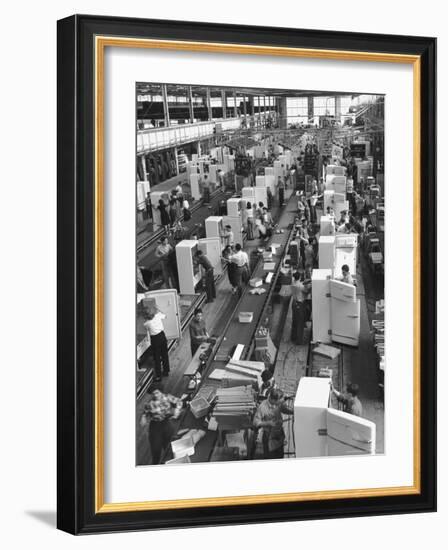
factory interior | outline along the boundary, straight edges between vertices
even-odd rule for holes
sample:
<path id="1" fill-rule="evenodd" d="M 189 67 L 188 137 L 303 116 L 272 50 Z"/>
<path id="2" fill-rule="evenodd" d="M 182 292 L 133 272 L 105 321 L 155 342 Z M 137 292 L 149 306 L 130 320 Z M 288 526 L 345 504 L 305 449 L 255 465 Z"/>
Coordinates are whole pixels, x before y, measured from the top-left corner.
<path id="1" fill-rule="evenodd" d="M 384 432 L 384 256 L 384 96 L 347 92 L 243 88 L 139 82 L 136 86 L 136 257 L 136 466 L 147 465 L 380 454 L 385 453 Z"/>

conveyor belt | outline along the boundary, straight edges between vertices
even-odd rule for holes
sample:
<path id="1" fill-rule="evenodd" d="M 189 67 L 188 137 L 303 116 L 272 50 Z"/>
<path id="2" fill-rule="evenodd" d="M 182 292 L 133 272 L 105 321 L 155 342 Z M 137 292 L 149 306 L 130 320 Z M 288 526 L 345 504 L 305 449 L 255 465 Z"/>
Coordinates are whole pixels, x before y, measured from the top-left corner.
<path id="1" fill-rule="evenodd" d="M 297 211 L 296 196 L 292 195 L 278 222 L 278 229 L 283 230 L 283 233 L 273 235 L 269 242 L 269 246 L 276 244 L 281 246 L 280 253 L 272 256 L 274 275 L 270 284 L 265 283 L 261 286 L 267 291 L 259 296 L 250 294 L 251 287 L 247 286 L 224 331 L 221 342 L 217 350 L 211 369 L 224 367 L 233 348 L 238 344 L 243 344 L 245 348 L 243 358 L 249 357 L 255 333 L 275 286 L 282 262 L 293 233 L 293 224 Z M 264 262 L 261 258 L 252 274 L 252 278 L 264 278 L 268 272 L 264 270 Z M 253 312 L 253 322 L 246 324 L 239 322 L 239 312 Z"/>

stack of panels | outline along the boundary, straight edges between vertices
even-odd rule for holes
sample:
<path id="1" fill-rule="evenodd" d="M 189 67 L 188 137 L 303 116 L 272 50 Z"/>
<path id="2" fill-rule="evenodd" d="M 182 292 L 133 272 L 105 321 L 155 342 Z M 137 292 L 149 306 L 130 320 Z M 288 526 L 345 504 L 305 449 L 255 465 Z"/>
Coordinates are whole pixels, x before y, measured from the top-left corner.
<path id="1" fill-rule="evenodd" d="M 227 428 L 242 427 L 251 425 L 254 412 L 256 408 L 256 404 L 255 393 L 251 386 L 242 386 L 244 385 L 231 388 L 218 388 L 216 398 L 216 404 L 212 413 L 221 428 Z"/>
<path id="2" fill-rule="evenodd" d="M 254 389 L 258 388 L 260 376 L 265 367 L 264 362 L 252 361 L 244 361 L 231 359 L 224 368 L 216 368 L 209 376 L 208 381 L 214 385 L 218 385 L 226 388 L 230 388 L 244 384 L 252 386 Z"/>

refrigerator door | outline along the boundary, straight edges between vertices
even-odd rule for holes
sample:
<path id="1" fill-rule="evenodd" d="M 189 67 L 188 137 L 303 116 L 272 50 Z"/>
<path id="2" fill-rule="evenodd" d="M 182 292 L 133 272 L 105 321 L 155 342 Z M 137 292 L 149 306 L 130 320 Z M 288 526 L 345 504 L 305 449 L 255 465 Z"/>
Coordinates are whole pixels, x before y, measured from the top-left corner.
<path id="1" fill-rule="evenodd" d="M 376 440 L 376 425 L 372 422 L 363 418 L 344 412 L 334 409 L 327 409 L 327 452 L 328 456 L 360 455 L 361 454 L 375 454 Z"/>
<path id="2" fill-rule="evenodd" d="M 351 302 L 356 302 L 356 287 L 353 285 L 345 283 L 344 282 L 332 279 L 330 282 L 330 290 L 331 298 L 334 299 Z"/>
<path id="3" fill-rule="evenodd" d="M 337 281 L 330 281 L 331 309 L 331 341 L 358 347 L 359 342 L 360 322 L 360 300 L 356 300 L 356 287 Z"/>
<path id="4" fill-rule="evenodd" d="M 198 241 L 198 247 L 207 257 L 210 261 L 214 268 L 215 274 L 222 274 L 221 249 L 221 243 L 220 239 L 216 238 L 205 238 Z"/>
<path id="5" fill-rule="evenodd" d="M 336 245 L 335 250 L 335 260 L 334 264 L 335 274 L 337 275 L 341 274 L 342 266 L 344 265 L 348 265 L 349 269 L 352 274 L 356 273 L 357 251 L 357 247 L 341 247 Z"/>
<path id="6" fill-rule="evenodd" d="M 168 340 L 181 338 L 180 312 L 179 307 L 177 291 L 174 289 L 166 289 L 164 290 L 152 291 L 145 293 L 145 299 L 152 298 L 154 299 L 157 307 L 160 311 L 166 315 L 166 317 L 163 321 L 165 335 Z"/>

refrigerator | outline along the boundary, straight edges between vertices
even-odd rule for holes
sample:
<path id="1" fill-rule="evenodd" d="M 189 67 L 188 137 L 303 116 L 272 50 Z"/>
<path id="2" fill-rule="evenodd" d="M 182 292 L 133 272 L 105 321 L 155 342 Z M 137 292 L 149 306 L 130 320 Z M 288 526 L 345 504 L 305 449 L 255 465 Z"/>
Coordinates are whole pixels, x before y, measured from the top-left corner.
<path id="1" fill-rule="evenodd" d="M 314 269 L 312 272 L 312 327 L 313 331 L 312 338 L 314 342 L 331 343 L 331 311 L 330 313 L 331 301 L 329 291 L 329 285 L 332 274 L 332 269 Z"/>
<path id="2" fill-rule="evenodd" d="M 294 430 L 295 454 L 297 458 L 329 456 L 368 455 L 374 455 L 376 451 L 376 424 L 368 420 L 330 407 L 330 378 L 301 377 L 294 402 Z"/>
<path id="3" fill-rule="evenodd" d="M 200 200 L 202 197 L 200 187 L 200 175 L 198 174 L 190 174 L 189 178 L 190 180 L 190 190 L 192 197 L 196 200 Z"/>
<path id="4" fill-rule="evenodd" d="M 205 229 L 207 238 L 217 238 L 221 239 L 222 234 L 224 229 L 223 220 L 222 216 L 210 216 L 205 219 Z"/>
<path id="5" fill-rule="evenodd" d="M 265 187 L 261 187 L 257 186 L 253 188 L 254 190 L 254 200 L 257 206 L 259 202 L 262 202 L 265 207 L 267 207 L 267 188 Z"/>
<path id="6" fill-rule="evenodd" d="M 337 175 L 344 176 L 345 172 L 345 167 L 334 165 L 327 165 L 326 170 L 326 175 Z"/>
<path id="7" fill-rule="evenodd" d="M 242 191 L 242 199 L 245 204 L 245 206 L 247 206 L 247 202 L 250 202 L 253 207 L 255 200 L 255 196 L 254 187 L 243 187 L 241 193 Z"/>
<path id="8" fill-rule="evenodd" d="M 335 228 L 334 217 L 332 216 L 321 216 L 320 219 L 320 236 L 324 236 L 333 235 L 335 234 Z"/>
<path id="9" fill-rule="evenodd" d="M 354 346 L 358 346 L 359 342 L 360 326 L 360 301 L 356 295 L 356 287 L 341 281 L 333 280 L 329 280 L 330 296 L 330 307 L 331 341 L 339 343 Z"/>
<path id="10" fill-rule="evenodd" d="M 347 178 L 344 176 L 330 175 L 326 175 L 325 186 L 326 189 L 335 191 L 337 193 L 343 193 L 345 196 L 347 184 Z"/>
<path id="11" fill-rule="evenodd" d="M 233 217 L 241 217 L 241 198 L 231 197 L 233 198 L 228 199 L 227 202 L 227 212 L 228 216 Z"/>
<path id="12" fill-rule="evenodd" d="M 214 164 L 210 164 L 209 167 L 209 179 L 211 183 L 216 185 L 217 183 L 217 177 L 218 165 Z"/>
<path id="13" fill-rule="evenodd" d="M 324 193 L 324 213 L 327 213 L 327 208 L 330 207 L 334 208 L 334 191 L 332 190 L 325 190 Z"/>
<path id="14" fill-rule="evenodd" d="M 357 256 L 358 236 L 355 234 L 337 234 L 335 238 L 335 251 L 334 272 L 336 276 L 341 276 L 341 269 L 344 264 L 348 265 L 350 272 L 352 275 L 356 274 Z"/>
<path id="15" fill-rule="evenodd" d="M 166 319 L 163 320 L 164 332 L 168 340 L 177 339 L 181 337 L 181 321 L 179 303 L 177 291 L 174 289 L 164 289 L 145 293 L 145 300 L 154 300 L 157 308 L 166 315 Z"/>
<path id="16" fill-rule="evenodd" d="M 180 294 L 192 295 L 195 294 L 195 288 L 201 279 L 202 275 L 199 266 L 194 259 L 197 249 L 198 251 L 198 240 L 184 240 L 176 245 L 176 257 L 178 272 L 180 290 Z"/>
<path id="17" fill-rule="evenodd" d="M 256 186 L 261 187 L 266 187 L 266 185 L 265 176 L 258 175 L 257 177 L 256 175 Z"/>
<path id="18" fill-rule="evenodd" d="M 335 263 L 335 236 L 327 235 L 319 236 L 319 269 L 329 269 L 333 270 Z"/>

